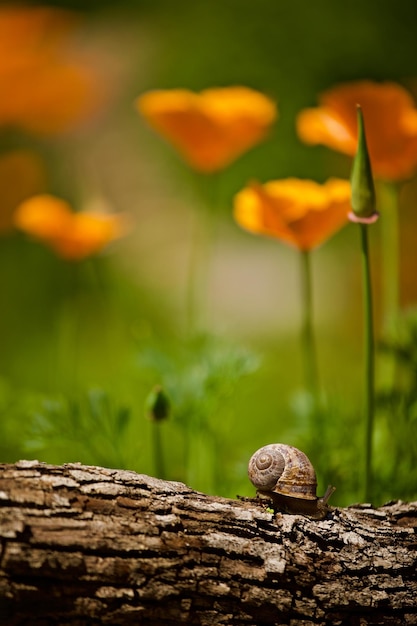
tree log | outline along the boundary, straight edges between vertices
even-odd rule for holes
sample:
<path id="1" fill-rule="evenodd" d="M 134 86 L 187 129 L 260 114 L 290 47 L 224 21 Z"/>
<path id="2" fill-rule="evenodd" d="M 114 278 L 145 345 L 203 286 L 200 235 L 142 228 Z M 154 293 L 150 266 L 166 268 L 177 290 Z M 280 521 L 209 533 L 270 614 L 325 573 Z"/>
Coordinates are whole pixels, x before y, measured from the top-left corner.
<path id="1" fill-rule="evenodd" d="M 394 502 L 377 509 L 367 505 L 331 510 L 326 520 L 316 521 L 300 515 L 272 514 L 259 502 L 226 499 L 204 495 L 180 483 L 164 481 L 131 472 L 72 464 L 56 466 L 25 460 L 12 465 L 0 464 L 0 623 L 7 626 L 100 625 L 230 625 L 243 626 L 337 624 L 417 624 L 417 503 Z"/>

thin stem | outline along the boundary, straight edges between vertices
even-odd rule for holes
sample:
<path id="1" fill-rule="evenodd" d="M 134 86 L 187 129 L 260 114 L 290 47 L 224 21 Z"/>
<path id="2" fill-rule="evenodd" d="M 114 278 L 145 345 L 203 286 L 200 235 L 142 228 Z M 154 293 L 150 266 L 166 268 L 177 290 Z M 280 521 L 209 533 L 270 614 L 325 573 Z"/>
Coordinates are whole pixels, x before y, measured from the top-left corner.
<path id="1" fill-rule="evenodd" d="M 193 223 L 187 271 L 186 288 L 185 298 L 186 302 L 186 330 L 192 333 L 196 325 L 197 310 L 199 307 L 197 303 L 196 287 L 197 281 L 197 267 L 199 264 L 199 255 L 200 247 L 199 243 L 200 235 L 200 226 L 197 215 L 194 212 L 192 216 Z"/>
<path id="2" fill-rule="evenodd" d="M 210 227 L 206 218 L 204 209 L 198 212 L 196 210 L 192 216 L 193 222 L 193 230 L 191 240 L 190 256 L 188 262 L 188 272 L 186 288 L 187 330 L 191 336 L 203 322 L 203 314 L 205 307 L 205 296 L 207 289 L 209 257 L 209 251 Z"/>
<path id="3" fill-rule="evenodd" d="M 361 256 L 362 260 L 364 316 L 364 339 L 365 367 L 364 410 L 366 418 L 365 439 L 365 501 L 369 501 L 372 491 L 372 447 L 374 416 L 374 345 L 373 312 L 370 261 L 368 239 L 367 225 L 360 223 L 361 239 Z"/>
<path id="4" fill-rule="evenodd" d="M 216 475 L 215 466 L 218 461 L 218 454 L 212 434 L 208 428 L 203 425 L 200 419 L 199 423 L 194 425 L 190 443 L 187 471 L 187 484 L 191 485 L 195 488 L 206 493 L 216 493 L 215 479 Z"/>
<path id="5" fill-rule="evenodd" d="M 309 251 L 301 251 L 301 265 L 302 308 L 303 312 L 302 329 L 302 339 L 304 363 L 304 371 L 306 388 L 317 400 L 318 390 L 318 375 L 316 349 L 314 333 L 313 318 L 312 278 L 311 274 L 311 260 Z"/>
<path id="6" fill-rule="evenodd" d="M 207 296 L 208 288 L 210 264 L 217 218 L 216 209 L 215 193 L 217 189 L 217 181 L 215 177 L 198 177 L 200 185 L 200 194 L 203 198 L 207 206 L 198 207 L 193 213 L 192 217 L 193 223 L 192 228 L 186 291 L 187 331 L 192 335 L 206 321 L 208 300 Z"/>
<path id="7" fill-rule="evenodd" d="M 193 213 L 193 228 L 190 252 L 186 290 L 186 331 L 190 337 L 203 330 L 209 318 L 209 300 L 208 295 L 212 253 L 218 219 L 217 203 L 218 181 L 216 176 L 201 175 L 194 179 L 198 182 L 199 194 L 203 199 L 205 206 L 198 207 Z M 185 422 L 184 462 L 188 482 L 208 491 L 213 482 L 214 470 L 216 459 L 214 449 L 211 445 L 202 421 L 201 416 L 187 414 Z"/>
<path id="8" fill-rule="evenodd" d="M 161 433 L 161 422 L 157 420 L 153 420 L 152 425 L 152 432 L 153 454 L 154 460 L 155 474 L 158 478 L 162 479 L 166 479 L 164 456 L 163 449 Z"/>
<path id="9" fill-rule="evenodd" d="M 83 318 L 83 312 L 81 292 L 82 270 L 80 264 L 66 261 L 62 266 L 64 273 L 63 290 L 60 295 L 59 312 L 57 318 L 57 344 L 56 363 L 53 371 L 59 387 L 65 379 L 68 391 L 73 392 L 77 388 L 80 377 L 80 349 L 83 344 L 80 340 Z"/>

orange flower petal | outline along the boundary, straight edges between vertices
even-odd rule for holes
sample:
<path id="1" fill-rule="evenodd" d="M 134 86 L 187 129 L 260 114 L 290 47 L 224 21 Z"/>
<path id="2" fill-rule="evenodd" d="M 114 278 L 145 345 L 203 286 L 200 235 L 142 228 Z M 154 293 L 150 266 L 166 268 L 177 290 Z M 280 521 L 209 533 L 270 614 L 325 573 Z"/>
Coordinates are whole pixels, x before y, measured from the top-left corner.
<path id="1" fill-rule="evenodd" d="M 73 214 L 69 229 L 60 233 L 52 242 L 52 246 L 58 255 L 69 260 L 79 260 L 87 257 L 101 250 L 112 241 L 120 237 L 124 231 L 124 221 L 122 217 L 118 215 L 102 215 L 93 213 L 83 212 L 81 213 Z"/>
<path id="2" fill-rule="evenodd" d="M 100 89 L 97 79 L 89 69 L 77 65 L 62 62 L 58 64 L 48 63 L 31 64 L 13 72 L 7 81 L 7 91 L 14 96 L 4 99 L 0 104 L 0 123 L 18 126 L 34 134 L 43 135 L 55 134 L 70 131 L 83 122 L 97 107 L 98 96 Z"/>
<path id="3" fill-rule="evenodd" d="M 263 139 L 277 116 L 276 105 L 268 98 L 262 94 L 249 88 L 236 86 L 227 88 L 209 89 L 197 94 L 187 90 L 164 90 L 148 92 L 136 100 L 137 109 L 150 125 L 174 146 L 191 166 L 203 172 L 212 172 L 223 168 Z"/>
<path id="4" fill-rule="evenodd" d="M 236 195 L 234 205 L 234 216 L 239 225 L 252 233 L 270 236 L 281 240 L 302 250 L 309 250 L 318 246 L 348 222 L 347 215 L 350 209 L 350 185 L 348 181 L 337 179 L 329 179 L 325 184 L 321 185 L 313 181 L 292 178 L 284 180 L 272 181 L 263 185 L 254 182 Z"/>
<path id="5" fill-rule="evenodd" d="M 42 48 L 46 45 L 59 45 L 65 35 L 72 30 L 77 20 L 75 14 L 65 10 L 48 8 L 44 6 L 32 7 L 14 6 L 10 4 L 0 7 L 0 51 L 12 50 L 19 51 L 30 50 Z"/>
<path id="6" fill-rule="evenodd" d="M 77 22 L 71 12 L 52 8 L 40 7 L 9 7 L 0 7 L 0 89 L 2 96 L 0 100 L 0 124 L 17 126 L 34 133 L 51 134 L 71 130 L 97 110 L 104 97 L 104 84 L 93 67 L 83 58 L 78 59 L 68 46 L 69 38 Z"/>
<path id="7" fill-rule="evenodd" d="M 321 95 L 319 108 L 302 110 L 297 119 L 297 129 L 301 139 L 310 144 L 322 144 L 352 156 L 356 153 L 357 136 L 356 105 L 360 104 L 365 118 L 367 141 L 374 175 L 380 178 L 390 180 L 400 180 L 410 177 L 417 167 L 417 110 L 410 94 L 401 86 L 392 82 L 376 83 L 369 81 L 360 81 L 336 86 Z"/>
<path id="8" fill-rule="evenodd" d="M 79 260 L 98 252 L 111 242 L 125 234 L 127 226 L 125 217 L 121 215 L 87 212 L 73 213 L 69 203 L 50 195 L 45 194 L 30 198 L 21 204 L 15 212 L 15 223 L 18 228 L 34 238 L 46 243 L 61 257 L 70 260 Z"/>
<path id="9" fill-rule="evenodd" d="M 71 208 L 69 204 L 62 200 L 48 194 L 42 194 L 30 198 L 23 202 L 16 210 L 14 219 L 16 227 L 33 237 L 42 241 L 51 242 L 70 227 L 71 219 Z"/>
<path id="10" fill-rule="evenodd" d="M 323 144 L 331 148 L 342 152 L 351 155 L 355 154 L 356 138 L 353 133 L 353 129 L 348 128 L 338 116 L 330 109 L 322 107 L 316 109 L 312 108 L 302 111 L 297 118 L 297 129 L 300 137 L 306 144 Z"/>

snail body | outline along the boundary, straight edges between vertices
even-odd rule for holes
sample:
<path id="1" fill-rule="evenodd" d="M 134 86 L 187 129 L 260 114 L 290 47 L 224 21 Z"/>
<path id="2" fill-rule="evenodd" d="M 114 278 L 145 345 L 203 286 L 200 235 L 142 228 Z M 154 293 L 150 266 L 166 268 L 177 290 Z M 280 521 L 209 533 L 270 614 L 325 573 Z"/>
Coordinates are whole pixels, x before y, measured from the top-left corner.
<path id="1" fill-rule="evenodd" d="M 323 519 L 327 514 L 329 510 L 327 503 L 335 488 L 330 486 L 323 497 L 319 498 L 316 494 L 317 480 L 314 468 L 307 456 L 300 450 L 292 446 L 277 443 L 265 446 L 256 451 L 252 456 L 249 462 L 248 471 L 249 478 L 261 497 L 271 498 L 275 508 L 284 512 L 307 515 L 317 519 Z"/>

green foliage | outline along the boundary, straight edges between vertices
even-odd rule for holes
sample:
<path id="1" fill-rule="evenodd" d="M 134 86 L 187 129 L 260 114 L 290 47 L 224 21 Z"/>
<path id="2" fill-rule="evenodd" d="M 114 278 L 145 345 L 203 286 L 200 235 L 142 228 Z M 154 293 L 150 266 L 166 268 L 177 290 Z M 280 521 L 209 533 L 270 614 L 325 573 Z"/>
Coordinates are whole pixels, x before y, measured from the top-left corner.
<path id="1" fill-rule="evenodd" d="M 413 310 L 403 317 L 398 327 L 397 335 L 392 340 L 383 342 L 381 348 L 387 359 L 393 360 L 395 371 L 394 379 L 391 386 L 380 391 L 377 398 L 380 415 L 379 427 L 377 432 L 378 444 L 377 472 L 379 477 L 378 484 L 378 499 L 391 498 L 392 490 L 394 484 L 396 497 L 408 500 L 416 496 L 417 474 L 417 312 Z"/>
<path id="2" fill-rule="evenodd" d="M 127 445 L 129 423 L 131 419 L 131 411 L 128 407 L 116 404 L 109 396 L 107 392 L 94 388 L 80 398 L 50 397 L 37 399 L 29 413 L 28 431 L 25 443 L 26 450 L 32 454 L 39 455 L 41 459 L 54 463 L 78 460 L 88 464 L 99 464 L 112 467 L 128 468 Z"/>
<path id="3" fill-rule="evenodd" d="M 247 349 L 210 335 L 205 334 L 194 337 L 186 341 L 175 344 L 171 353 L 155 344 L 141 347 L 138 358 L 138 365 L 140 374 L 159 382 L 169 398 L 172 409 L 171 421 L 175 431 L 174 435 L 180 452 L 175 461 L 179 468 L 176 478 L 184 480 L 196 488 L 214 493 L 224 489 L 228 479 L 222 478 L 222 487 L 219 483 L 220 469 L 223 460 L 230 451 L 224 441 L 230 441 L 233 397 L 240 382 L 258 367 L 258 358 Z M 164 450 L 157 444 L 154 450 L 154 455 L 162 455 L 172 462 L 172 446 L 165 445 Z M 156 468 L 159 462 L 154 458 Z"/>

